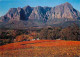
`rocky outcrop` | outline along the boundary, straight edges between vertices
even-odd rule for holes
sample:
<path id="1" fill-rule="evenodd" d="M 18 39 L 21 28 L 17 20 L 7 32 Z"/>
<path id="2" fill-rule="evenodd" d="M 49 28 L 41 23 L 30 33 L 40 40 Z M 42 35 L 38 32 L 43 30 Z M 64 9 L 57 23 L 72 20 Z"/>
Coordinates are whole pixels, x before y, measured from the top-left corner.
<path id="1" fill-rule="evenodd" d="M 59 19 L 63 18 L 76 19 L 78 18 L 80 13 L 75 9 L 72 7 L 72 5 L 67 2 L 66 3 L 59 5 L 53 8 L 50 9 L 52 10 L 46 13 L 50 16 L 48 18 L 52 19 L 57 18 L 61 18 Z"/>
<path id="2" fill-rule="evenodd" d="M 76 19 L 80 18 L 80 13 L 75 9 L 74 9 L 70 3 L 66 2 L 66 3 L 59 5 L 55 7 L 40 7 L 42 6 L 32 7 L 28 6 L 21 8 L 11 8 L 5 16 L 4 15 L 2 19 L 6 20 L 4 19 L 13 20 L 18 20 L 16 21 L 22 20 L 26 20 L 33 19 L 31 20 L 36 19 L 46 21 L 52 19 L 66 19 L 64 18 L 71 19 Z"/>
<path id="3" fill-rule="evenodd" d="M 31 6 L 27 6 L 23 8 L 24 12 L 25 12 L 26 20 L 29 19 L 30 14 L 31 15 L 33 8 L 29 7 Z"/>
<path id="4" fill-rule="evenodd" d="M 25 13 L 23 9 L 21 8 L 11 8 L 5 16 L 12 20 L 24 20 L 26 16 L 25 17 Z"/>

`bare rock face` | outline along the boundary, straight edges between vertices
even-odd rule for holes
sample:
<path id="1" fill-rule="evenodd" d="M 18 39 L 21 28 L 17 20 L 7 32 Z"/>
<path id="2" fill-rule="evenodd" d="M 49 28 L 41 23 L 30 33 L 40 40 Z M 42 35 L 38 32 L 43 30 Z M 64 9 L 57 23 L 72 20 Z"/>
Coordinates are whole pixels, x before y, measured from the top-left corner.
<path id="1" fill-rule="evenodd" d="M 39 7 L 34 8 L 34 9 L 29 17 L 29 19 L 52 19 L 59 18 L 57 19 L 66 18 L 71 19 L 75 19 L 79 18 L 80 14 L 76 9 L 74 9 L 70 3 L 66 2 L 66 3 L 59 5 L 55 7 L 46 7 L 48 8 L 37 6 Z"/>
<path id="2" fill-rule="evenodd" d="M 72 7 L 72 5 L 67 2 L 64 4 L 61 5 L 64 7 L 64 11 L 63 9 L 64 12 L 62 16 L 62 18 L 70 18 L 75 19 L 73 18 L 77 19 L 79 16 L 79 12 Z"/>
<path id="3" fill-rule="evenodd" d="M 17 8 L 11 8 L 5 16 L 9 17 L 10 19 L 14 19 L 14 17 L 16 17 L 18 15 Z"/>
<path id="4" fill-rule="evenodd" d="M 76 19 L 78 18 L 80 13 L 72 7 L 72 5 L 67 2 L 66 3 L 59 5 L 53 8 L 50 9 L 52 10 L 46 13 L 48 14 L 50 19 L 59 18 L 59 19 L 63 18 Z"/>
<path id="5" fill-rule="evenodd" d="M 43 11 L 44 11 L 43 7 L 39 6 L 37 7 L 35 7 L 32 12 L 30 16 L 29 15 L 29 19 L 42 19 L 43 17 Z"/>
<path id="6" fill-rule="evenodd" d="M 23 9 L 25 13 L 26 20 L 29 19 L 30 14 L 31 15 L 33 8 L 29 7 L 31 6 L 27 6 L 23 8 Z"/>
<path id="7" fill-rule="evenodd" d="M 5 20 L 5 19 L 12 20 L 18 20 L 16 21 L 23 20 L 27 20 L 32 19 L 32 20 L 36 19 L 46 21 L 52 19 L 62 19 L 66 18 L 71 19 L 76 19 L 80 18 L 80 13 L 75 9 L 74 9 L 70 3 L 66 2 L 66 3 L 59 5 L 55 7 L 40 7 L 42 6 L 33 7 L 27 6 L 23 8 L 11 8 L 5 16 L 2 16 L 5 18 L 1 18 Z"/>
<path id="8" fill-rule="evenodd" d="M 46 12 L 50 10 L 50 8 L 48 7 L 44 7 L 38 6 L 34 8 L 30 16 L 29 15 L 29 19 L 36 19 L 46 21 L 48 18 Z"/>
<path id="9" fill-rule="evenodd" d="M 73 10 L 73 7 L 68 3 L 64 3 L 66 4 L 62 4 L 60 5 L 55 7 L 55 18 L 73 18 L 71 10 Z"/>
<path id="10" fill-rule="evenodd" d="M 11 8 L 8 12 L 4 17 L 9 18 L 11 20 L 18 20 L 16 21 L 20 20 L 24 20 L 26 16 L 25 17 L 25 13 L 23 9 L 21 8 Z"/>
<path id="11" fill-rule="evenodd" d="M 18 21 L 19 20 L 25 20 L 26 16 L 25 15 L 25 11 L 23 9 L 19 8 L 17 9 L 18 13 L 18 17 L 17 18 L 19 17 Z"/>

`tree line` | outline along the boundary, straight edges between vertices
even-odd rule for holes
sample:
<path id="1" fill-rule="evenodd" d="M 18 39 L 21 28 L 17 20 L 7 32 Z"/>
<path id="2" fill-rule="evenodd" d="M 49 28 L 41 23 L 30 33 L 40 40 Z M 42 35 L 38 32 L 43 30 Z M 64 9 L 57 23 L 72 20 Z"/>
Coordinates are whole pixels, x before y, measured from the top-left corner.
<path id="1" fill-rule="evenodd" d="M 78 25 L 74 24 L 74 25 L 63 28 L 61 27 L 48 27 L 39 29 L 32 31 L 34 30 L 4 30 L 0 29 L 0 45 L 2 45 L 15 42 L 29 41 L 32 41 L 30 40 L 35 39 L 39 38 L 41 40 L 54 40 L 58 39 L 63 40 L 67 40 L 80 41 L 80 27 Z"/>

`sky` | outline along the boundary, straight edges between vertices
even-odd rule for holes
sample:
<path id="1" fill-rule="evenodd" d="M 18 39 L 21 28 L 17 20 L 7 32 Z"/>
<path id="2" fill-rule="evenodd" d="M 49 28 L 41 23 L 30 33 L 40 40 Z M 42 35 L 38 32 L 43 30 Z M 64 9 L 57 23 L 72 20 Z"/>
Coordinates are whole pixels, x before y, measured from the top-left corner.
<path id="1" fill-rule="evenodd" d="M 0 16 L 2 16 L 6 14 L 10 8 L 14 8 L 21 7 L 21 8 L 26 6 L 29 5 L 32 7 L 41 6 L 46 6 L 53 7 L 59 5 L 63 3 L 68 2 L 76 9 L 79 11 L 80 11 L 80 0 L 0 0 Z"/>

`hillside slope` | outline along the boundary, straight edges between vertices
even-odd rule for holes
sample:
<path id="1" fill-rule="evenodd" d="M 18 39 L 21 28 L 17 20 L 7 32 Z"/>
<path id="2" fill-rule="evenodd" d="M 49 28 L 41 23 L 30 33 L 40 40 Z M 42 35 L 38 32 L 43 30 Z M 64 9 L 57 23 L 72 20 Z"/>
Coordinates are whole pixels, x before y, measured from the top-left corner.
<path id="1" fill-rule="evenodd" d="M 70 19 L 74 19 L 72 20 L 77 19 L 80 17 L 80 15 L 79 11 L 78 11 L 75 9 L 73 7 L 70 3 L 66 2 L 66 3 L 53 7 L 40 7 L 42 6 L 32 7 L 28 6 L 21 8 L 12 8 L 7 12 L 9 13 L 5 13 L 7 14 L 2 17 L 3 21 L 7 20 L 5 19 L 9 20 L 7 19 L 12 20 L 18 20 L 16 21 L 22 20 L 35 19 L 42 20 L 43 21 L 47 21 L 48 20 L 57 18 L 58 19 L 67 19 L 65 18 Z"/>
<path id="2" fill-rule="evenodd" d="M 50 25 L 55 26 L 55 24 L 59 24 L 70 21 L 79 21 L 80 17 L 80 12 L 75 9 L 70 3 L 66 2 L 66 3 L 58 5 L 54 7 L 44 7 L 40 6 L 34 7 L 27 6 L 22 8 L 18 7 L 19 8 L 11 8 L 4 16 L 0 17 L 0 28 L 15 28 L 13 29 L 20 28 L 35 27 L 35 26 L 38 27 L 50 26 L 52 26 Z"/>

